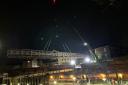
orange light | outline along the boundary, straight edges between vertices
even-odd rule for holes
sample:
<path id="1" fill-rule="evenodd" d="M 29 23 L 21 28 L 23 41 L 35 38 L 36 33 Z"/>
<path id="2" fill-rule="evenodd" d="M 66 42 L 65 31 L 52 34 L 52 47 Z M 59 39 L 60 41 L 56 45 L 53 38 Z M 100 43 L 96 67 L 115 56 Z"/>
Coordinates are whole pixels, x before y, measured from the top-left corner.
<path id="1" fill-rule="evenodd" d="M 102 78 L 103 81 L 106 81 L 106 78 Z"/>
<path id="2" fill-rule="evenodd" d="M 83 75 L 84 78 L 86 78 L 86 75 Z"/>
<path id="3" fill-rule="evenodd" d="M 123 74 L 119 73 L 118 72 L 118 77 L 121 78 L 123 77 Z"/>
<path id="4" fill-rule="evenodd" d="M 62 76 L 61 74 L 60 78 L 64 78 L 63 74 Z"/>
<path id="5" fill-rule="evenodd" d="M 76 79 L 76 77 L 71 78 L 75 81 Z"/>
<path id="6" fill-rule="evenodd" d="M 53 79 L 55 77 L 51 76 L 50 75 L 50 79 Z"/>
<path id="7" fill-rule="evenodd" d="M 100 75 L 101 78 L 105 78 L 107 76 L 104 74 L 100 74 Z"/>

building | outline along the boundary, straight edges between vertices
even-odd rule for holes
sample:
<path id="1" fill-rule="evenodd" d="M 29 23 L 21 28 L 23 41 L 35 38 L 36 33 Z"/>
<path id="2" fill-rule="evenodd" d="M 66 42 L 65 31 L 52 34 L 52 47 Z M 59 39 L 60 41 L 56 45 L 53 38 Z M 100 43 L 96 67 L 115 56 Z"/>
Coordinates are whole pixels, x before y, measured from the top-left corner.
<path id="1" fill-rule="evenodd" d="M 94 49 L 94 51 L 99 60 L 107 60 L 111 59 L 111 55 L 112 57 L 111 52 L 111 48 L 108 46 L 102 46 L 104 47 L 99 47 Z"/>
<path id="2" fill-rule="evenodd" d="M 62 73 L 65 77 L 68 76 L 70 77 L 71 74 L 74 74 L 80 77 L 81 78 L 83 78 L 83 75 L 86 76 L 90 77 L 90 79 L 98 79 L 102 80 L 103 74 L 106 79 L 106 75 L 110 75 L 109 76 L 108 78 L 112 79 L 113 78 L 118 79 L 117 75 L 121 75 L 123 76 L 122 78 L 126 79 L 128 78 L 127 73 L 128 69 L 126 65 L 127 65 L 127 58 L 120 59 L 113 59 L 113 61 L 104 61 L 110 57 L 110 52 L 109 47 L 105 46 L 104 47 L 100 47 L 95 49 L 95 52 L 98 57 L 99 60 L 103 60 L 103 62 L 94 63 L 87 62 L 89 63 L 80 62 L 83 60 L 87 57 L 86 55 L 78 53 L 76 53 L 60 52 L 55 50 L 51 51 L 36 50 L 24 49 L 16 49 L 8 50 L 7 53 L 9 64 L 7 65 L 13 65 L 10 67 L 8 67 L 7 75 L 2 79 L 4 81 L 1 83 L 5 83 L 9 84 L 13 81 L 13 85 L 20 83 L 20 84 L 25 85 L 28 83 L 31 85 L 37 85 L 41 83 L 42 84 L 43 82 L 43 85 L 48 85 L 48 79 L 51 75 L 55 75 L 56 77 L 54 78 L 58 80 L 59 77 L 57 76 L 61 76 Z M 75 68 L 74 70 L 74 65 L 71 65 L 68 63 L 72 61 L 70 60 L 81 61 L 77 64 L 83 63 L 81 64 L 81 68 Z M 85 79 L 86 81 L 86 78 Z"/>

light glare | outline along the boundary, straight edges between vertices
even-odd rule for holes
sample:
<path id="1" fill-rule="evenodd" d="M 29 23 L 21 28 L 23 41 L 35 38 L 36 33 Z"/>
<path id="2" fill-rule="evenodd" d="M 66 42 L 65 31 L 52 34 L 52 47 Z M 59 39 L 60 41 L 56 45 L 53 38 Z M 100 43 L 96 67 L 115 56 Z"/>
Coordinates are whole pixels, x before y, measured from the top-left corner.
<path id="1" fill-rule="evenodd" d="M 29 85 L 28 82 L 27 85 Z"/>
<path id="2" fill-rule="evenodd" d="M 106 78 L 101 79 L 104 81 L 106 81 Z"/>
<path id="3" fill-rule="evenodd" d="M 20 85 L 20 83 L 16 84 L 19 85 Z"/>
<path id="4" fill-rule="evenodd" d="M 85 46 L 89 45 L 85 42 L 84 45 Z"/>
<path id="5" fill-rule="evenodd" d="M 87 57 L 86 59 L 85 57 L 85 62 L 88 63 L 92 60 L 91 59 Z"/>
<path id="6" fill-rule="evenodd" d="M 75 60 L 71 60 L 71 65 L 75 65 L 75 63 L 76 65 Z"/>
<path id="7" fill-rule="evenodd" d="M 57 84 L 57 81 L 54 81 L 54 84 Z"/>
<path id="8" fill-rule="evenodd" d="M 76 79 L 76 77 L 73 77 L 74 82 Z"/>

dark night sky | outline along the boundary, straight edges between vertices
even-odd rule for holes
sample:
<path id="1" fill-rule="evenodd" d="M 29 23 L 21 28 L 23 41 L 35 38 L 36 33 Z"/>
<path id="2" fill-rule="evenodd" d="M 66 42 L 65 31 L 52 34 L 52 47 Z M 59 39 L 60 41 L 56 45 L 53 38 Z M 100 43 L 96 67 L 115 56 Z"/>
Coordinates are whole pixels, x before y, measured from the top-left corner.
<path id="1" fill-rule="evenodd" d="M 22 1 L 22 0 L 16 2 L 11 1 L 1 4 L 0 25 L 0 39 L 3 46 L 3 47 L 10 48 L 21 48 L 44 49 L 44 45 L 45 45 L 47 41 L 51 39 L 51 45 L 49 49 L 52 50 L 54 49 L 63 51 L 64 50 L 62 46 L 65 42 L 73 52 L 85 52 L 83 51 L 87 49 L 82 45 L 82 43 L 80 39 L 73 29 L 76 28 L 87 42 L 91 43 L 90 44 L 93 48 L 109 44 L 110 45 L 114 45 L 128 48 L 128 34 L 126 29 L 128 28 L 127 23 L 128 18 L 127 13 L 127 5 L 125 1 L 121 0 L 57 0 L 57 2 L 54 6 L 50 1 L 51 0 L 41 0 L 44 2 L 37 1 L 37 0 L 29 2 Z M 113 3 L 110 1 L 114 1 Z"/>

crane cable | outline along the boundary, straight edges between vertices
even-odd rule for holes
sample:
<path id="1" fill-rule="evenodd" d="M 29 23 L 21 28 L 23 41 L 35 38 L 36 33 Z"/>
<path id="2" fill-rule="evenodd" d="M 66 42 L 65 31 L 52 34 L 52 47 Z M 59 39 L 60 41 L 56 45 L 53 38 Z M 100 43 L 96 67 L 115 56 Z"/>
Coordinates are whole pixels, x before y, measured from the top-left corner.
<path id="1" fill-rule="evenodd" d="M 98 57 L 97 56 L 93 51 L 92 47 L 88 44 L 87 43 L 87 47 L 94 60 L 98 61 Z M 85 40 L 84 39 L 76 28 L 73 28 L 73 29 L 80 39 L 84 44 L 85 42 Z"/>

